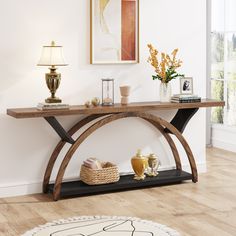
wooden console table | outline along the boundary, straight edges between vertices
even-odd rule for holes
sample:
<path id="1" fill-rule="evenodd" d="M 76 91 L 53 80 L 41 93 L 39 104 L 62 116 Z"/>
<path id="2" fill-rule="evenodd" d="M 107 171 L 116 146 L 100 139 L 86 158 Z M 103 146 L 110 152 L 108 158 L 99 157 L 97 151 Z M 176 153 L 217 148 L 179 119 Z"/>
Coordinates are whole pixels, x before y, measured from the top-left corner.
<path id="1" fill-rule="evenodd" d="M 7 109 L 7 114 L 15 118 L 35 118 L 42 117 L 48 122 L 61 138 L 51 155 L 45 173 L 43 183 L 43 193 L 53 193 L 53 199 L 57 200 L 61 197 L 87 195 L 107 192 L 118 191 L 143 187 L 154 186 L 177 183 L 186 180 L 198 181 L 198 174 L 193 154 L 187 142 L 182 134 L 188 122 L 198 109 L 202 107 L 224 106 L 226 102 L 206 99 L 201 102 L 195 103 L 165 103 L 153 102 L 131 103 L 125 106 L 118 104 L 109 107 L 101 106 L 89 108 L 85 108 L 85 106 L 72 106 L 68 109 L 60 110 L 38 110 L 35 108 L 21 108 Z M 116 183 L 96 186 L 89 186 L 80 181 L 63 182 L 64 173 L 74 153 L 85 139 L 92 133 L 99 128 L 113 121 L 130 117 L 138 117 L 152 124 L 165 138 L 170 146 L 177 168 L 173 170 L 161 171 L 157 177 L 148 177 L 143 181 L 139 181 L 133 180 L 133 175 L 121 176 L 120 180 Z M 171 135 L 175 135 L 182 145 L 187 155 L 191 169 L 191 174 L 182 170 L 181 162 L 179 154 Z M 67 116 L 70 115 L 87 115 L 70 129 L 66 131 L 57 120 L 55 116 Z M 67 142 L 71 144 L 68 150 L 62 161 L 54 184 L 49 184 L 54 165 L 62 149 Z M 177 112 L 170 123 L 161 118 L 148 113 L 147 111 L 170 110 L 177 109 Z M 91 125 L 74 141 L 72 135 L 89 123 Z M 92 125 L 91 122 L 96 121 Z"/>

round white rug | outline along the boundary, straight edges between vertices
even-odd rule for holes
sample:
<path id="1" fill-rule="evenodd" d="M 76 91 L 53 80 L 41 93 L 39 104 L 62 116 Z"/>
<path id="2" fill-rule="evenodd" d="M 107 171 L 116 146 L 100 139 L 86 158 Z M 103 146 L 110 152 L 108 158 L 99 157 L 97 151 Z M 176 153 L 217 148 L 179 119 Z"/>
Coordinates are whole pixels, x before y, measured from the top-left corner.
<path id="1" fill-rule="evenodd" d="M 29 231 L 21 236 L 93 236 L 91 235 L 100 236 L 181 236 L 178 232 L 164 225 L 159 224 L 154 222 L 131 217 L 105 216 L 83 216 L 79 217 L 75 217 L 66 219 L 63 219 L 42 225 Z"/>

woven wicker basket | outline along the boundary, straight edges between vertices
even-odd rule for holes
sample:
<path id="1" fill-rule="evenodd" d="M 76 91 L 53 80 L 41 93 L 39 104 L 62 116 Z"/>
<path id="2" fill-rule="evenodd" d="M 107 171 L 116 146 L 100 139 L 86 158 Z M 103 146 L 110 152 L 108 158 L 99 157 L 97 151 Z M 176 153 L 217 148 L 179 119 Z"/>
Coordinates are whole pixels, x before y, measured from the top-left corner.
<path id="1" fill-rule="evenodd" d="M 119 177 L 120 178 L 117 166 L 109 162 L 107 162 L 102 164 L 103 169 L 99 169 L 95 170 L 87 167 L 83 165 L 81 165 L 80 175 L 81 181 L 89 185 L 96 185 L 112 183 L 119 181 Z"/>

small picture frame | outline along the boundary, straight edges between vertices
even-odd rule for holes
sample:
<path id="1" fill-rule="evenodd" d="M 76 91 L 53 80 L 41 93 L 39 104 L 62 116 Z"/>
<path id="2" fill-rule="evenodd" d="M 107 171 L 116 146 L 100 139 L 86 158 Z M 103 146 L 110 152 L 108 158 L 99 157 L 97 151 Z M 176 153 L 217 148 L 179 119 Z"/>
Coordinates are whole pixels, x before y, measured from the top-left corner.
<path id="1" fill-rule="evenodd" d="M 191 77 L 182 77 L 184 78 L 180 78 L 180 94 L 193 94 L 193 78 Z"/>

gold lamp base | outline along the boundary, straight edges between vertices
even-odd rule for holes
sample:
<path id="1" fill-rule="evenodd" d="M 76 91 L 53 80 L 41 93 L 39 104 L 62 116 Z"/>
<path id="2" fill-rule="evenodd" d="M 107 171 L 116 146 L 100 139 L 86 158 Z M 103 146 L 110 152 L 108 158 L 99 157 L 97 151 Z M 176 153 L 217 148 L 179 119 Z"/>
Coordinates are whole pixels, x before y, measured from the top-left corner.
<path id="1" fill-rule="evenodd" d="M 56 91 L 58 88 L 60 84 L 61 78 L 61 74 L 56 72 L 56 68 L 53 66 L 48 69 L 50 69 L 50 73 L 46 73 L 45 77 L 47 86 L 51 93 L 51 97 L 50 97 L 46 99 L 45 100 L 46 103 L 60 103 L 63 101 L 60 98 L 56 97 L 55 96 Z"/>

